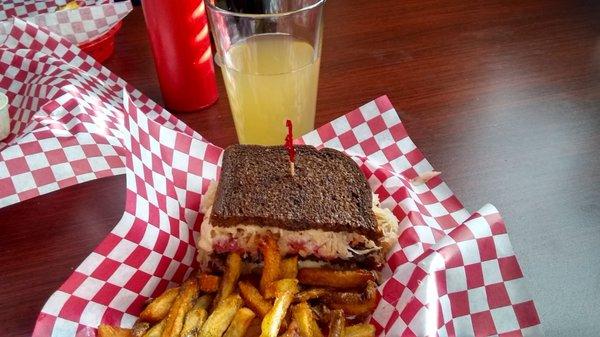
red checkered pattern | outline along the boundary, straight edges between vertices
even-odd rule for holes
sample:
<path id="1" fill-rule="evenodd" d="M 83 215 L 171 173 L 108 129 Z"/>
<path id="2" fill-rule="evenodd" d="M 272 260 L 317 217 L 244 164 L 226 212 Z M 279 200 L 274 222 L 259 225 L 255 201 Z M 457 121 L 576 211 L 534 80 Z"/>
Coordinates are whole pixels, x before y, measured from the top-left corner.
<path id="1" fill-rule="evenodd" d="M 0 142 L 0 207 L 4 206 L 75 184 L 107 176 L 124 173 L 124 152 L 122 146 L 122 133 L 119 126 L 123 124 L 123 111 L 117 107 L 122 106 L 122 88 L 126 88 L 135 102 L 148 117 L 167 127 L 198 138 L 202 138 L 190 128 L 74 46 L 67 40 L 17 18 L 0 48 L 0 87 L 9 98 L 9 114 L 11 118 L 11 135 Z"/>
<path id="2" fill-rule="evenodd" d="M 130 1 L 115 3 L 109 0 L 93 1 L 78 1 L 82 7 L 77 9 L 64 11 L 56 11 L 57 7 L 67 1 L 41 0 L 10 0 L 3 1 L 0 5 L 0 21 L 8 20 L 13 17 L 21 18 L 34 23 L 39 26 L 44 27 L 68 39 L 75 44 L 81 44 L 92 40 L 100 36 L 112 28 L 126 16 L 132 9 Z"/>
<path id="3" fill-rule="evenodd" d="M 493 206 L 487 205 L 471 216 L 439 177 L 435 177 L 423 184 L 412 184 L 410 180 L 433 169 L 410 139 L 389 100 L 385 95 L 304 136 L 297 142 L 322 147 L 336 148 L 352 156 L 367 178 L 373 191 L 379 196 L 382 206 L 390 209 L 400 221 L 400 233 L 397 244 L 388 255 L 383 275 L 385 281 L 379 288 L 381 300 L 371 319 L 381 336 L 541 336 L 540 322 L 533 302 L 526 289 L 524 280 L 500 215 Z"/>
<path id="4" fill-rule="evenodd" d="M 42 14 L 46 13 L 53 8 L 55 8 L 59 5 L 66 3 L 66 1 L 54 1 L 50 0 L 46 1 L 42 0 L 14 0 L 12 1 L 3 1 L 0 7 L 2 9 L 0 12 L 0 21 L 4 21 L 12 17 L 26 17 L 32 15 Z"/>
<path id="5" fill-rule="evenodd" d="M 194 242 L 198 239 L 199 229 L 198 212 L 202 194 L 208 187 L 211 180 L 216 180 L 222 150 L 203 140 L 168 128 L 151 120 L 134 105 L 128 94 L 124 93 L 124 111 L 126 115 L 123 128 L 128 134 L 123 140 L 126 161 L 127 199 L 125 212 L 119 223 L 94 251 L 47 302 L 38 320 L 33 336 L 87 336 L 95 334 L 95 329 L 101 321 L 124 326 L 132 325 L 145 300 L 182 281 L 194 267 L 196 251 Z"/>
<path id="6" fill-rule="evenodd" d="M 132 325 L 145 300 L 182 281 L 195 265 L 195 248 L 201 217 L 198 212 L 210 180 L 217 179 L 222 151 L 77 49 L 69 41 L 16 19 L 0 51 L 0 86 L 9 95 L 12 136 L 0 145 L 0 204 L 7 204 L 99 176 L 125 172 L 127 181 L 125 213 L 119 223 L 47 302 L 37 320 L 33 336 L 91 336 L 100 322 L 124 326 Z M 412 142 L 387 97 L 380 98 L 302 137 L 298 142 L 341 149 L 358 163 L 384 207 L 391 209 L 401 222 L 398 242 L 389 253 L 383 273 L 384 281 L 379 288 L 381 299 L 371 320 L 380 336 L 541 336 L 542 332 L 537 314 L 499 214 L 490 204 L 470 215 L 438 176 L 422 184 L 413 184 L 410 180 L 433 169 Z"/>

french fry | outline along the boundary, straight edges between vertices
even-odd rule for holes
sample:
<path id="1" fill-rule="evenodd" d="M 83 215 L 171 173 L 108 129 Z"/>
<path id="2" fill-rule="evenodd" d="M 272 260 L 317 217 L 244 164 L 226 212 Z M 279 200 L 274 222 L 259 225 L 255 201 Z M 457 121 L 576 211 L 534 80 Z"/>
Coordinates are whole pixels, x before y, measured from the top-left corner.
<path id="1" fill-rule="evenodd" d="M 375 281 L 375 275 L 369 271 L 360 269 L 354 270 L 336 270 L 328 268 L 301 268 L 298 273 L 299 282 L 302 284 L 314 286 L 323 286 L 335 288 L 350 289 L 355 288 L 364 287 L 367 281 Z"/>
<path id="2" fill-rule="evenodd" d="M 261 332 L 261 324 L 262 320 L 260 317 L 256 316 L 251 322 L 246 333 L 245 337 L 259 337 Z"/>
<path id="3" fill-rule="evenodd" d="M 234 291 L 236 284 L 241 272 L 242 262 L 240 255 L 234 252 L 228 255 L 226 263 L 226 268 L 223 276 L 218 295 L 215 299 L 215 307 L 223 300 L 231 295 Z"/>
<path id="4" fill-rule="evenodd" d="M 179 336 L 182 337 L 196 337 L 207 317 L 207 311 L 203 308 L 198 308 L 194 307 L 187 313 L 185 319 L 183 327 Z"/>
<path id="5" fill-rule="evenodd" d="M 208 317 L 202 327 L 198 336 L 201 337 L 221 337 L 230 324 L 236 313 L 243 305 L 243 300 L 239 295 L 233 294 L 222 300 Z"/>
<path id="6" fill-rule="evenodd" d="M 359 323 L 345 328 L 345 337 L 374 337 L 375 335 L 375 328 L 372 324 Z"/>
<path id="7" fill-rule="evenodd" d="M 260 281 L 260 290 L 263 295 L 265 295 L 265 291 L 267 286 L 280 278 L 280 272 L 281 258 L 277 242 L 274 237 L 269 235 L 264 238 L 259 244 L 259 250 L 263 256 L 264 264 L 262 273 Z"/>
<path id="8" fill-rule="evenodd" d="M 160 321 L 166 317 L 168 313 L 180 290 L 178 286 L 177 288 L 172 288 L 167 290 L 161 295 L 148 304 L 146 308 L 141 312 L 139 316 L 140 320 L 149 322 L 154 323 Z"/>
<path id="9" fill-rule="evenodd" d="M 372 281 L 368 281 L 366 289 L 364 294 L 348 292 L 332 292 L 326 295 L 325 302 L 333 309 L 342 309 L 346 315 L 350 316 L 367 314 L 373 312 L 377 305 L 377 287 L 376 283 Z"/>
<path id="10" fill-rule="evenodd" d="M 198 278 L 200 291 L 204 292 L 209 293 L 217 292 L 219 290 L 220 278 L 219 276 L 202 273 L 198 276 Z"/>
<path id="11" fill-rule="evenodd" d="M 265 316 L 262 321 L 261 326 L 261 333 L 260 337 L 277 337 L 281 326 L 286 314 L 289 307 L 292 302 L 294 295 L 293 291 L 285 291 L 282 295 L 277 297 L 274 302 L 273 306 Z"/>
<path id="12" fill-rule="evenodd" d="M 203 309 L 208 310 L 209 307 L 213 299 L 213 296 L 210 294 L 206 294 L 204 295 L 199 297 L 194 305 L 193 309 Z"/>
<path id="13" fill-rule="evenodd" d="M 183 283 L 181 291 L 175 300 L 165 320 L 165 326 L 161 337 L 178 337 L 183 327 L 185 317 L 187 312 L 191 309 L 198 294 L 198 283 L 196 278 L 190 278 Z"/>
<path id="14" fill-rule="evenodd" d="M 285 279 L 286 278 L 295 278 L 297 277 L 298 269 L 298 259 L 297 255 L 292 257 L 281 260 L 281 278 Z"/>
<path id="15" fill-rule="evenodd" d="M 293 295 L 297 294 L 299 290 L 298 285 L 298 279 L 283 279 L 271 283 L 267 288 L 267 292 L 273 293 L 275 297 L 279 298 L 285 294 L 290 293 Z M 284 330 L 287 326 L 289 316 L 286 310 L 286 315 L 284 315 L 284 319 L 282 320 L 280 328 Z"/>
<path id="16" fill-rule="evenodd" d="M 272 307 L 271 303 L 265 300 L 257 289 L 249 283 L 241 280 L 238 284 L 240 294 L 244 301 L 246 305 L 252 309 L 256 313 L 261 317 L 264 317 Z"/>
<path id="17" fill-rule="evenodd" d="M 209 294 L 206 294 L 197 299 L 193 307 L 186 315 L 185 321 L 181 332 L 179 337 L 196 337 L 198 334 L 208 315 L 207 310 L 211 303 L 213 296 Z"/>
<path id="18" fill-rule="evenodd" d="M 290 279 L 283 279 L 270 283 L 265 289 L 265 298 L 270 299 L 280 295 L 287 291 L 291 291 L 298 294 L 298 279 L 288 278 Z"/>
<path id="19" fill-rule="evenodd" d="M 101 325 L 98 328 L 98 337 L 131 337 L 132 335 L 132 330 L 130 329 L 126 329 L 103 324 L 99 324 Z"/>
<path id="20" fill-rule="evenodd" d="M 345 337 L 345 321 L 344 312 L 341 310 L 332 310 L 331 313 L 331 320 L 329 326 L 329 332 L 328 337 Z"/>
<path id="21" fill-rule="evenodd" d="M 143 336 L 144 337 L 161 337 L 162 333 L 163 333 L 166 321 L 167 320 L 162 320 L 157 324 L 151 327 Z"/>
<path id="22" fill-rule="evenodd" d="M 283 334 L 279 337 L 301 337 L 299 333 L 298 326 L 295 320 L 292 319 L 291 323 L 288 326 L 284 334 Z"/>
<path id="23" fill-rule="evenodd" d="M 247 308 L 243 307 L 238 310 L 233 318 L 231 323 L 225 333 L 223 337 L 244 337 L 249 326 L 252 320 L 256 316 L 253 311 Z"/>
<path id="24" fill-rule="evenodd" d="M 142 337 L 150 328 L 150 323 L 148 322 L 143 322 L 138 320 L 133 326 L 132 329 L 132 336 L 135 337 Z"/>
<path id="25" fill-rule="evenodd" d="M 318 321 L 324 323 L 329 324 L 331 320 L 331 310 L 323 303 L 318 303 L 317 305 L 311 306 L 313 313 Z"/>
<path id="26" fill-rule="evenodd" d="M 312 288 L 307 290 L 299 292 L 295 297 L 295 302 L 304 302 L 326 296 L 330 291 L 323 288 Z"/>
<path id="27" fill-rule="evenodd" d="M 302 302 L 293 307 L 293 319 L 297 322 L 299 330 L 301 337 L 323 337 L 322 333 L 320 330 L 314 317 L 311 309 L 307 302 Z"/>
<path id="28" fill-rule="evenodd" d="M 340 303 L 355 304 L 360 303 L 363 299 L 363 294 L 356 292 L 339 292 L 331 291 L 323 296 L 324 301 L 328 303 Z"/>

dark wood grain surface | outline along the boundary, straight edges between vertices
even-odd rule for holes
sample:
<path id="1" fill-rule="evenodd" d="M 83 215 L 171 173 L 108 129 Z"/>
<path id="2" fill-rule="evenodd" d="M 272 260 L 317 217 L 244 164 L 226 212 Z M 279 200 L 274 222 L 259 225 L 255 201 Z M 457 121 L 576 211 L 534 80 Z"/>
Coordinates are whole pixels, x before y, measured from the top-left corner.
<path id="1" fill-rule="evenodd" d="M 600 317 L 600 7 L 596 1 L 540 0 L 510 1 L 371 1 L 329 0 L 326 6 L 326 23 L 317 108 L 317 125 L 323 124 L 384 93 L 390 97 L 413 139 L 471 212 L 489 201 L 501 210 L 536 304 L 547 336 L 597 336 Z M 86 183 L 0 209 L 0 336 L 29 336 L 43 303 L 121 218 L 124 207 L 125 179 L 121 175 Z M 133 9 L 117 38 L 116 54 L 105 65 L 155 100 L 162 103 L 140 8 Z M 220 73 L 218 76 L 220 100 L 208 110 L 176 115 L 220 147 L 237 142 Z"/>

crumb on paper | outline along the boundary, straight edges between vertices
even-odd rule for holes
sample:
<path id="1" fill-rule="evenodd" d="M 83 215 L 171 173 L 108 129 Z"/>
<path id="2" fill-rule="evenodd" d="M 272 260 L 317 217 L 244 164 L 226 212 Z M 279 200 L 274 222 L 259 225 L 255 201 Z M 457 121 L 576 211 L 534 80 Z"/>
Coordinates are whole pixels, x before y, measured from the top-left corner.
<path id="1" fill-rule="evenodd" d="M 71 1 L 67 3 L 58 7 L 57 11 L 71 10 L 80 8 L 79 3 L 78 5 L 77 1 Z"/>
<path id="2" fill-rule="evenodd" d="M 427 171 L 422 174 L 418 176 L 410 181 L 413 185 L 417 186 L 423 184 L 427 182 L 431 179 L 441 174 L 441 172 L 437 171 Z"/>

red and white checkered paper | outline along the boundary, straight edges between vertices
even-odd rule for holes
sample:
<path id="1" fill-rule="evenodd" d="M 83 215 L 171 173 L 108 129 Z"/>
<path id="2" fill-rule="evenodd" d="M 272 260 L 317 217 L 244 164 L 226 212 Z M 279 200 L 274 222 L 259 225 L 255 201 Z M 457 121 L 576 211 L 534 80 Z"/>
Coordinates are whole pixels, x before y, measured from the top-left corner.
<path id="1" fill-rule="evenodd" d="M 0 208 L 4 206 L 75 184 L 103 177 L 124 173 L 125 159 L 122 143 L 122 133 L 118 126 L 123 124 L 122 98 L 121 91 L 125 87 L 138 107 L 151 119 L 169 128 L 200 138 L 197 133 L 90 57 L 86 55 L 66 39 L 17 18 L 5 36 L 0 35 L 0 89 L 9 97 L 10 135 L 0 142 Z"/>
<path id="2" fill-rule="evenodd" d="M 5 0 L 0 3 L 0 21 L 9 21 L 15 17 L 34 23 L 60 35 L 79 45 L 93 40 L 101 36 L 117 24 L 133 9 L 130 1 L 115 3 L 111 0 L 77 0 L 80 8 L 71 10 L 57 11 L 58 7 L 65 4 L 69 0 Z M 11 22 L 4 22 L 0 27 L 0 33 L 5 33 Z"/>
<path id="3" fill-rule="evenodd" d="M 33 336 L 93 336 L 100 322 L 128 327 L 132 325 L 146 300 L 181 282 L 195 267 L 196 242 L 202 217 L 198 211 L 209 182 L 218 178 L 222 149 L 216 147 L 63 39 L 38 29 L 18 19 L 0 50 L 0 87 L 10 95 L 13 136 L 0 146 L 0 199 L 6 204 L 100 176 L 126 173 L 127 201 L 123 217 L 111 232 L 49 299 L 38 317 Z M 412 184 L 410 180 L 432 169 L 411 140 L 386 96 L 377 99 L 305 135 L 297 142 L 341 149 L 358 163 L 381 202 L 399 218 L 401 229 L 397 244 L 390 253 L 383 273 L 385 281 L 379 288 L 381 299 L 371 319 L 380 336 L 542 336 L 540 322 L 499 213 L 493 206 L 487 205 L 470 215 L 440 178 L 436 177 L 421 185 Z"/>

